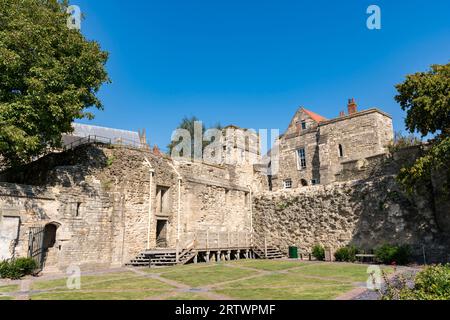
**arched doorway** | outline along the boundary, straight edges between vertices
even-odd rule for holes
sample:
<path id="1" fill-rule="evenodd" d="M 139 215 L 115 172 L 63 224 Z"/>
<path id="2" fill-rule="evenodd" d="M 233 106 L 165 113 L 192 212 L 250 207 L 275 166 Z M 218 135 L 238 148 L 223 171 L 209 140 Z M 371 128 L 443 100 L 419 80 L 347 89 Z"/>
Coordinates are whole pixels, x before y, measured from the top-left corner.
<path id="1" fill-rule="evenodd" d="M 40 270 L 41 270 L 47 265 L 57 265 L 57 248 L 55 248 L 57 236 L 57 231 L 60 226 L 61 225 L 57 223 L 53 222 L 42 226 L 30 227 L 29 232 L 28 256 L 36 261 Z"/>
<path id="2" fill-rule="evenodd" d="M 43 256 L 42 263 L 43 267 L 49 266 L 53 266 L 57 264 L 57 254 L 58 248 L 56 248 L 57 231 L 60 225 L 56 223 L 49 223 L 44 227 L 43 246 L 42 250 L 43 252 Z"/>
<path id="3" fill-rule="evenodd" d="M 44 249 L 54 248 L 56 241 L 56 233 L 58 228 L 59 227 L 52 223 L 47 225 L 46 225 L 44 229 L 44 238 L 43 245 Z"/>

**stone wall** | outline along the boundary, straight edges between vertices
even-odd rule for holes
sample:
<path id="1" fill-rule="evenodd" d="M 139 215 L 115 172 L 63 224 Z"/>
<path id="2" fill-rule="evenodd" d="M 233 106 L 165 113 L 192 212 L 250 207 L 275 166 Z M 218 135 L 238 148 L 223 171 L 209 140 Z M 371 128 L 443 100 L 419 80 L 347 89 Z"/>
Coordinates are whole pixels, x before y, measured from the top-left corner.
<path id="1" fill-rule="evenodd" d="M 343 168 L 342 164 L 349 161 L 361 160 L 389 152 L 386 146 L 393 141 L 394 135 L 392 120 L 389 116 L 376 109 L 372 109 L 341 118 L 336 119 L 320 124 L 319 152 L 320 166 L 320 180 L 322 184 L 327 184 L 336 181 L 335 175 L 340 172 Z M 343 155 L 342 158 L 339 153 L 339 145 L 342 145 Z"/>
<path id="2" fill-rule="evenodd" d="M 319 186 L 290 190 L 284 190 L 271 193 L 263 193 L 254 199 L 254 222 L 256 231 L 272 240 L 285 249 L 291 245 L 298 246 L 304 252 L 310 252 L 315 243 L 336 249 L 345 245 L 352 244 L 366 250 L 371 250 L 384 243 L 399 244 L 408 244 L 412 246 L 415 258 L 423 263 L 423 249 L 428 262 L 450 260 L 450 239 L 447 233 L 442 231 L 437 224 L 430 200 L 417 196 L 409 197 L 401 191 L 392 176 L 384 176 L 368 181 L 337 183 L 326 186 Z"/>
<path id="3" fill-rule="evenodd" d="M 258 188 L 258 182 L 253 181 L 253 166 L 219 166 L 200 163 L 184 163 L 173 161 L 165 156 L 147 151 L 116 147 L 87 145 L 64 153 L 49 155 L 25 167 L 3 173 L 0 179 L 7 182 L 0 191 L 0 251 L 3 259 L 15 256 L 27 256 L 29 227 L 53 224 L 57 227 L 57 242 L 49 252 L 46 265 L 62 269 L 71 264 L 87 266 L 117 266 L 125 264 L 145 249 L 157 247 L 157 222 L 165 222 L 167 233 L 165 237 L 168 247 L 175 248 L 178 237 L 197 230 L 232 231 L 248 231 L 250 224 L 250 189 Z M 164 210 L 161 210 L 161 189 L 165 189 Z M 26 180 L 29 185 L 22 185 Z"/>
<path id="4" fill-rule="evenodd" d="M 301 187 L 305 184 L 310 185 L 314 182 L 325 185 L 336 181 L 336 175 L 349 167 L 349 163 L 353 162 L 359 166 L 358 161 L 386 154 L 388 145 L 393 139 L 393 130 L 392 119 L 386 114 L 376 109 L 371 109 L 346 116 L 314 124 L 305 112 L 298 112 L 291 123 L 286 134 L 281 137 L 279 147 L 279 170 L 273 178 L 274 190 L 284 189 L 284 180 L 291 180 L 293 188 Z M 306 168 L 300 168 L 297 152 L 301 148 L 306 149 Z M 301 120 L 306 120 L 307 129 L 298 131 L 294 124 Z M 343 152 L 342 157 L 339 150 Z"/>
<path id="5" fill-rule="evenodd" d="M 190 232 L 209 229 L 212 231 L 250 231 L 250 193 L 253 183 L 253 166 L 244 167 L 207 165 L 198 163 L 180 163 L 177 166 L 183 178 L 183 183 L 184 191 L 182 196 L 183 210 L 183 231 Z"/>
<path id="6" fill-rule="evenodd" d="M 0 248 L 2 248 L 2 259 L 28 255 L 28 244 L 30 228 L 52 224 L 58 227 L 57 232 L 57 240 L 55 244 L 49 251 L 47 257 L 47 265 L 65 267 L 71 263 L 96 266 L 109 266 L 114 259 L 111 252 L 112 229 L 110 222 L 114 220 L 114 200 L 108 195 L 103 193 L 99 185 L 95 189 L 94 184 L 87 190 L 81 187 L 59 188 L 52 187 L 44 188 L 3 183 L 0 186 L 0 209 L 2 218 L 0 222 L 1 236 Z M 9 246 L 9 252 L 5 252 Z"/>

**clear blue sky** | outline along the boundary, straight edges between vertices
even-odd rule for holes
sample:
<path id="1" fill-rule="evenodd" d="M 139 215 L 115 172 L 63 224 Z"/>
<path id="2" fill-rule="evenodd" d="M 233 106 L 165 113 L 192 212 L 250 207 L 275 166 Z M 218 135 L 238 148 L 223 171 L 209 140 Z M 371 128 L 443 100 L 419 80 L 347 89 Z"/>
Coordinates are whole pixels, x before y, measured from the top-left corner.
<path id="1" fill-rule="evenodd" d="M 227 0 L 152 0 L 148 1 L 100 0 L 72 0 L 72 4 L 79 5 L 86 17 L 82 25 L 82 31 L 88 39 L 95 39 L 111 54 L 107 67 L 113 83 L 103 87 L 100 94 L 106 110 L 96 113 L 95 120 L 81 122 L 132 130 L 146 128 L 151 143 L 165 148 L 169 141 L 171 133 L 183 116 L 195 115 L 211 126 L 217 122 L 251 128 L 277 128 L 284 131 L 297 108 L 303 106 L 329 118 L 338 116 L 340 110 L 345 110 L 348 97 L 355 97 L 361 108 L 378 107 L 394 116 L 395 130 L 404 130 L 404 114 L 394 100 L 395 92 L 394 85 L 402 81 L 406 74 L 425 70 L 433 63 L 448 63 L 450 56 L 450 0 L 345 0 L 340 1 L 320 0 L 271 1 Z M 382 12 L 382 29 L 373 31 L 366 29 L 366 8 L 372 4 L 380 5 Z"/>

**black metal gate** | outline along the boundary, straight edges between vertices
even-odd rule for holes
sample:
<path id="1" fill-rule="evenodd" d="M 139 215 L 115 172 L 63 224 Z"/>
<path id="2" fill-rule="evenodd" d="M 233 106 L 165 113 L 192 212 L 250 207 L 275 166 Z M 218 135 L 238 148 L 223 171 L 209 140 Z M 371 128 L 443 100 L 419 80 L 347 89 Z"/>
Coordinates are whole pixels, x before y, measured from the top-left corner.
<path id="1" fill-rule="evenodd" d="M 29 229 L 29 240 L 28 253 L 28 257 L 34 259 L 37 263 L 39 269 L 42 270 L 44 262 L 44 241 L 45 227 L 33 227 Z"/>

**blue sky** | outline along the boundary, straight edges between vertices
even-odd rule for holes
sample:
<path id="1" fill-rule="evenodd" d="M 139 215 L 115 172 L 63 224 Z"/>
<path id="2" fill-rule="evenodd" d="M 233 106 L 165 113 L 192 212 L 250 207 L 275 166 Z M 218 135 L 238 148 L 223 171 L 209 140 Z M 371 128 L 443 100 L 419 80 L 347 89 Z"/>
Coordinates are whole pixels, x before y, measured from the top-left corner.
<path id="1" fill-rule="evenodd" d="M 278 128 L 283 132 L 298 107 L 303 106 L 328 118 L 336 117 L 346 106 L 347 98 L 354 97 L 361 108 L 378 107 L 394 116 L 395 130 L 404 130 L 404 115 L 394 98 L 396 93 L 394 85 L 402 81 L 406 74 L 427 70 L 430 65 L 448 63 L 450 56 L 450 0 L 348 0 L 344 1 L 306 0 L 287 1 L 199 0 L 120 1 L 116 0 L 72 0 L 71 4 L 79 5 L 86 18 L 82 24 L 82 32 L 89 39 L 100 41 L 102 48 L 111 53 L 107 68 L 113 83 L 104 86 L 100 94 L 106 110 L 97 113 L 94 120 L 80 122 L 131 130 L 146 128 L 150 142 L 164 149 L 169 142 L 172 131 L 184 116 L 197 116 L 209 126 L 219 122 L 224 125 L 232 124 L 255 129 Z M 382 14 L 382 30 L 368 30 L 366 8 L 373 3 L 381 7 Z"/>

